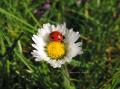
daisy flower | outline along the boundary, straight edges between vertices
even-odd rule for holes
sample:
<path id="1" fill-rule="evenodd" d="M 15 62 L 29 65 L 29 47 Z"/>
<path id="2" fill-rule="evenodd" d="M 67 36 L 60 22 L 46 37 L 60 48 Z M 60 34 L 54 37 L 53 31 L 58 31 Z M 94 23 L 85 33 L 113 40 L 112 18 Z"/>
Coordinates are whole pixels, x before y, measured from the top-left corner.
<path id="1" fill-rule="evenodd" d="M 31 45 L 36 49 L 32 51 L 32 54 L 34 58 L 35 56 L 35 61 L 43 61 L 43 60 L 50 64 L 53 68 L 57 68 L 62 67 L 60 66 L 66 63 L 66 62 L 70 62 L 74 56 L 79 55 L 83 53 L 82 48 L 81 49 L 82 42 L 75 42 L 79 39 L 80 35 L 79 32 L 74 32 L 73 29 L 69 29 L 67 28 L 65 23 L 63 24 L 57 25 L 57 26 L 49 24 L 49 23 L 45 24 L 44 24 L 42 28 L 38 29 L 38 33 L 35 35 L 33 35 L 32 39 L 34 42 L 35 43 Z"/>

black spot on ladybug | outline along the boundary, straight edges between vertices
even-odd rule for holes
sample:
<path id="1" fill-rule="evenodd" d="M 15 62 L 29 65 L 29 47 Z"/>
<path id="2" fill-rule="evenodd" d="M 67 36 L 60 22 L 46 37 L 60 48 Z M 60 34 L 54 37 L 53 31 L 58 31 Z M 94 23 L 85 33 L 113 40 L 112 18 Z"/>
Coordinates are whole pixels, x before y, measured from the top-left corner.
<path id="1" fill-rule="evenodd" d="M 63 36 L 63 39 L 65 39 L 65 36 Z"/>
<path id="2" fill-rule="evenodd" d="M 54 37 L 51 38 L 54 39 Z"/>

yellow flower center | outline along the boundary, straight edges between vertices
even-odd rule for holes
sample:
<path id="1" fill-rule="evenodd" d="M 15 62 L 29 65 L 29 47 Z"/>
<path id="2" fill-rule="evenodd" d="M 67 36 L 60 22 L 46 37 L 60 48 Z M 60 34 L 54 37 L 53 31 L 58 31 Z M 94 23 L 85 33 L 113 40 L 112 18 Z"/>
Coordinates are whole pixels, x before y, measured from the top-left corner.
<path id="1" fill-rule="evenodd" d="M 46 46 L 47 52 L 49 57 L 56 60 L 61 59 L 65 54 L 65 48 L 64 43 L 55 41 L 48 43 L 47 48 Z"/>

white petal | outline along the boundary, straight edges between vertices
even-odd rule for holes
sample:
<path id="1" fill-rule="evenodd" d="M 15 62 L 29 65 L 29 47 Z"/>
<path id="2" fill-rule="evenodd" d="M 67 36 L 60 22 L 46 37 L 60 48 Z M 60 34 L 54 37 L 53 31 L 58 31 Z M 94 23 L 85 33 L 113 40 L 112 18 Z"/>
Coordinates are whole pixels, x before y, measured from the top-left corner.
<path id="1" fill-rule="evenodd" d="M 55 25 L 50 26 L 52 27 L 52 31 L 57 31 L 56 27 L 55 26 Z"/>
<path id="2" fill-rule="evenodd" d="M 52 29 L 51 25 L 49 23 L 45 24 L 44 23 L 43 28 L 39 29 L 38 30 L 38 36 L 41 37 L 46 41 L 50 40 L 49 39 L 49 34 L 51 33 Z"/>
<path id="3" fill-rule="evenodd" d="M 77 55 L 82 54 L 82 50 L 81 52 L 82 48 L 78 46 L 81 46 L 81 42 L 79 43 L 70 43 L 68 44 L 66 57 L 71 57 L 69 58 L 74 57 Z"/>
<path id="4" fill-rule="evenodd" d="M 54 68 L 60 68 L 62 64 L 64 64 L 65 63 L 62 58 L 62 60 L 56 60 L 50 59 L 52 60 L 46 61 Z"/>
<path id="5" fill-rule="evenodd" d="M 43 51 L 41 51 L 33 50 L 32 54 L 33 56 L 41 59 L 47 57 L 46 53 Z"/>
<path id="6" fill-rule="evenodd" d="M 43 60 L 39 58 L 35 58 L 35 61 L 41 61 Z"/>
<path id="7" fill-rule="evenodd" d="M 38 30 L 38 34 L 44 35 L 47 33 L 50 33 L 52 30 L 52 28 L 50 24 L 49 23 L 45 24 L 42 26 L 44 27 Z M 44 33 L 45 34 L 43 34 L 43 33 Z"/>
<path id="8" fill-rule="evenodd" d="M 44 40 L 42 39 L 43 38 L 36 35 L 32 35 L 34 36 L 32 38 L 35 43 L 35 44 L 45 46 L 46 44 Z"/>
<path id="9" fill-rule="evenodd" d="M 57 26 L 58 31 L 62 33 L 64 36 L 67 29 L 66 26 L 65 22 L 64 24 L 58 25 Z"/>
<path id="10" fill-rule="evenodd" d="M 49 61 L 50 59 L 44 51 L 42 51 L 32 50 L 34 51 L 30 53 L 34 56 L 32 57 L 36 57 L 35 61 L 36 60 L 37 61 L 46 60 L 44 61 Z"/>
<path id="11" fill-rule="evenodd" d="M 67 30 L 65 36 L 65 41 L 67 42 L 71 42 L 71 43 L 75 42 L 79 39 L 80 35 L 79 32 L 74 32 L 73 29 L 69 29 L 71 30 Z"/>

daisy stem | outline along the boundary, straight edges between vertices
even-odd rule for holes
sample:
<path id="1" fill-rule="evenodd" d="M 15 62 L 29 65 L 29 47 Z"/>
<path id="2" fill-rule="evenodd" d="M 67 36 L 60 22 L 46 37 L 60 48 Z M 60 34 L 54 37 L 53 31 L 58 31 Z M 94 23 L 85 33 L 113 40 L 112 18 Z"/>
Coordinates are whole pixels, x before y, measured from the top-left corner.
<path id="1" fill-rule="evenodd" d="M 79 80 L 71 78 L 70 81 L 80 82 L 79 81 Z"/>
<path id="2" fill-rule="evenodd" d="M 64 80 L 63 84 L 65 89 L 75 89 L 74 85 L 70 82 L 71 79 L 70 78 L 68 70 L 66 64 L 63 68 L 62 66 L 62 72 L 61 70 Z"/>

